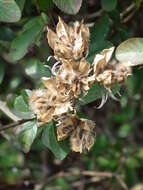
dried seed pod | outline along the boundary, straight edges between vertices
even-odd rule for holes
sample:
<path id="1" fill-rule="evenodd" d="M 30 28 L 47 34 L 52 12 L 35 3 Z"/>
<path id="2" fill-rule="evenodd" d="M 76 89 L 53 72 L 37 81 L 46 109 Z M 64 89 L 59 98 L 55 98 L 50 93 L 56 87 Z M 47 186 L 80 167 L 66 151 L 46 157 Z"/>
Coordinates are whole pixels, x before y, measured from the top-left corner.
<path id="1" fill-rule="evenodd" d="M 100 54 L 96 54 L 93 62 L 93 69 L 96 77 L 97 74 L 98 76 L 98 74 L 103 72 L 108 65 L 113 53 L 115 48 L 113 47 L 112 47 L 108 49 L 104 49 Z"/>
<path id="2" fill-rule="evenodd" d="M 75 130 L 73 132 L 70 139 L 71 143 L 71 148 L 73 151 L 82 153 L 90 150 L 93 145 L 94 145 L 95 137 L 95 132 L 94 130 L 95 126 L 94 122 L 91 121 L 86 119 L 80 119 L 79 123 Z"/>
<path id="3" fill-rule="evenodd" d="M 32 92 L 29 98 L 29 104 L 32 110 L 37 116 L 38 120 L 39 120 L 45 123 L 50 122 L 53 116 L 54 110 L 54 109 L 51 99 L 52 101 L 52 96 L 51 98 L 48 92 L 47 94 L 47 90 L 43 90 L 45 89 L 41 90 L 36 90 Z"/>
<path id="4" fill-rule="evenodd" d="M 125 81 L 130 74 L 131 76 L 131 68 L 128 63 L 117 63 L 117 61 L 110 61 L 114 50 L 114 47 L 108 49 L 106 49 L 101 52 L 101 54 L 97 54 L 95 57 L 93 64 L 94 70 L 95 81 L 103 85 L 104 85 L 105 88 L 110 89 L 112 86 L 113 85 L 121 83 Z"/>
<path id="5" fill-rule="evenodd" d="M 59 60 L 68 59 L 77 61 L 78 60 L 79 60 L 87 55 L 89 44 L 89 31 L 88 27 L 83 24 L 83 21 L 79 22 L 76 22 L 71 26 L 66 25 L 64 21 L 59 17 L 59 21 L 56 28 L 56 33 L 52 31 L 52 30 L 48 28 L 48 35 L 47 33 L 48 42 L 50 46 L 54 51 L 55 57 Z"/>
<path id="6" fill-rule="evenodd" d="M 81 152 L 79 153 L 85 152 L 90 150 L 94 143 L 95 137 L 95 123 L 89 120 L 85 119 L 81 119 L 79 118 L 75 115 L 66 115 L 65 118 L 60 119 L 59 125 L 57 128 L 57 137 L 59 141 L 64 139 L 68 137 L 70 137 L 71 147 L 72 150 L 76 152 Z"/>
<path id="7" fill-rule="evenodd" d="M 71 134 L 72 131 L 73 133 L 74 128 L 75 130 L 77 120 L 76 119 L 75 117 L 71 115 L 71 116 L 66 115 L 65 118 L 59 118 L 60 122 L 59 120 L 59 127 L 57 127 L 57 137 L 58 141 L 64 140 L 66 138 Z"/>
<path id="8" fill-rule="evenodd" d="M 69 85 L 71 90 L 70 91 L 72 97 L 73 95 L 76 99 L 78 97 L 83 93 L 88 91 L 90 87 L 93 82 L 89 76 L 90 70 L 91 72 L 90 64 L 87 63 L 85 59 L 81 59 L 80 61 L 76 62 L 63 60 L 63 63 L 60 68 L 57 74 L 57 80 L 62 81 L 62 83 Z"/>
<path id="9" fill-rule="evenodd" d="M 62 93 L 61 92 L 59 89 L 57 84 L 56 83 L 56 78 L 52 77 L 53 78 L 45 78 L 45 77 L 41 79 L 43 83 L 46 88 L 47 89 L 40 90 L 36 90 L 32 92 L 29 98 L 29 103 L 31 108 L 36 115 L 39 120 L 46 123 L 52 120 L 56 116 L 58 115 L 59 116 L 63 114 L 73 110 L 72 103 L 70 97 L 71 96 L 65 96 L 66 91 L 66 87 L 62 89 Z M 65 92 L 64 94 L 63 90 L 65 90 Z"/>

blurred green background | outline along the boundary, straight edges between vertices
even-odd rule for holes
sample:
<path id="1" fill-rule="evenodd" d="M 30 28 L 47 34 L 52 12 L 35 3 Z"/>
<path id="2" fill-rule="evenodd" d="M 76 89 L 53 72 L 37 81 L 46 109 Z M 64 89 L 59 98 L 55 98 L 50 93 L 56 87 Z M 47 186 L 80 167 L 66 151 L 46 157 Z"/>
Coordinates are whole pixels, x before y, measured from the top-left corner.
<path id="1" fill-rule="evenodd" d="M 119 174 L 122 179 L 127 185 L 129 189 L 136 190 L 143 190 L 143 87 L 143 68 L 141 66 L 133 69 L 133 75 L 129 77 L 126 83 L 120 90 L 121 96 L 119 101 L 115 101 L 109 98 L 106 104 L 99 111 L 94 108 L 100 103 L 100 99 L 96 98 L 94 92 L 91 92 L 91 96 L 87 99 L 85 105 L 81 107 L 82 112 L 89 118 L 96 121 L 96 141 L 94 146 L 89 153 L 80 155 L 76 153 L 70 152 L 64 160 L 60 160 L 54 157 L 50 150 L 45 147 L 41 140 L 41 128 L 38 129 L 38 133 L 32 145 L 31 149 L 28 153 L 24 153 L 19 142 L 17 135 L 18 127 L 6 130 L 0 132 L 0 188 L 5 190 L 12 189 L 17 190 L 21 189 L 36 190 L 70 190 L 74 189 L 83 190 L 114 190 L 127 189 L 114 177 L 106 177 L 95 175 L 87 175 L 83 173 L 86 171 L 93 172 L 109 172 Z M 77 20 L 84 19 L 86 24 L 90 25 L 91 34 L 90 47 L 88 61 L 91 62 L 95 53 L 99 52 L 103 49 L 111 46 L 112 44 L 116 46 L 125 40 L 131 37 L 143 37 L 143 23 L 142 25 L 143 11 L 142 0 L 83 0 L 79 13 L 75 8 L 78 6 L 71 0 L 65 1 L 59 0 L 55 1 L 49 0 L 0 0 L 0 100 L 4 101 L 10 109 L 14 109 L 16 115 L 25 119 L 29 119 L 31 114 L 26 103 L 26 89 L 40 88 L 41 84 L 39 79 L 43 76 L 51 76 L 49 68 L 44 66 L 44 64 L 51 66 L 54 60 L 47 62 L 47 58 L 53 53 L 48 45 L 46 37 L 46 26 L 55 29 L 59 14 L 67 23 Z M 13 122 L 7 117 L 0 108 L 0 127 Z M 70 15 L 74 9 L 76 14 Z"/>

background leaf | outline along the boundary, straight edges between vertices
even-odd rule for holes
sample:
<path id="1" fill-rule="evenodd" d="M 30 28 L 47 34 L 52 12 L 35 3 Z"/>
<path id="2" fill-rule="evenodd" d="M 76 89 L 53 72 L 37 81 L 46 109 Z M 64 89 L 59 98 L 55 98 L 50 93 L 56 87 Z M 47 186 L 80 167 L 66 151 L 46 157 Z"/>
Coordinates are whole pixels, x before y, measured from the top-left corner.
<path id="1" fill-rule="evenodd" d="M 103 9 L 106 11 L 111 11 L 115 9 L 117 5 L 117 0 L 101 0 L 101 4 Z"/>
<path id="2" fill-rule="evenodd" d="M 14 111 L 12 112 L 16 113 L 14 114 L 23 119 L 30 119 L 34 117 L 34 116 L 33 112 L 29 109 L 29 105 L 27 103 L 24 99 L 22 95 L 21 95 L 17 97 L 16 96 L 14 103 Z"/>
<path id="3" fill-rule="evenodd" d="M 91 29 L 90 42 L 89 51 L 88 60 L 91 64 L 94 58 L 95 54 L 95 53 L 99 52 L 105 48 L 109 48 L 109 47 L 113 46 L 112 43 L 106 40 L 107 35 L 109 31 L 109 19 L 108 14 L 107 16 L 106 14 L 102 16 L 94 25 Z"/>
<path id="4" fill-rule="evenodd" d="M 82 2 L 82 0 L 53 0 L 53 1 L 59 9 L 62 9 L 60 10 L 68 14 L 76 14 L 79 10 L 81 6 Z"/>
<path id="5" fill-rule="evenodd" d="M 21 12 L 19 7 L 14 0 L 0 0 L 0 21 L 5 22 L 16 22 L 20 20 L 21 16 Z"/>
<path id="6" fill-rule="evenodd" d="M 27 0 L 16 0 L 16 2 L 19 7 L 21 11 L 22 12 L 24 8 L 25 2 Z"/>
<path id="7" fill-rule="evenodd" d="M 39 16 L 30 20 L 24 25 L 23 30 L 13 41 L 11 45 L 11 51 L 9 57 L 14 61 L 16 61 L 20 59 L 25 56 L 28 51 L 28 47 L 33 43 L 35 43 L 37 38 L 38 38 L 41 33 L 43 29 L 45 24 L 41 16 Z"/>
<path id="8" fill-rule="evenodd" d="M 44 63 L 39 61 L 38 59 L 33 59 L 35 58 L 23 61 L 26 63 L 24 63 L 25 65 L 24 64 L 25 68 L 25 73 L 29 76 L 34 79 L 40 79 L 42 77 L 50 77 L 52 75 L 50 69 L 47 67 L 45 67 Z"/>
<path id="9" fill-rule="evenodd" d="M 130 61 L 132 65 L 138 65 L 143 64 L 143 38 L 131 38 L 127 40 L 120 44 L 117 48 L 115 54 L 117 60 L 122 62 L 123 60 L 123 62 Z"/>
<path id="10" fill-rule="evenodd" d="M 106 92 L 105 88 L 102 86 L 95 84 L 94 83 L 88 92 L 87 95 L 83 97 L 81 101 L 78 102 L 78 105 L 82 105 L 82 106 L 92 102 L 96 100 L 101 98 L 103 94 L 107 93 Z"/>
<path id="11" fill-rule="evenodd" d="M 50 123 L 44 126 L 43 134 L 42 136 L 42 140 L 43 144 L 51 150 L 55 156 L 57 158 L 61 160 L 63 160 L 67 155 L 69 151 L 69 148 L 67 146 L 67 141 L 65 144 L 64 141 L 60 142 L 57 141 L 55 130 L 55 126 L 54 126 L 53 122 Z"/>
<path id="12" fill-rule="evenodd" d="M 25 153 L 29 152 L 29 151 L 34 140 L 36 136 L 37 132 L 37 125 L 36 121 L 30 121 L 25 123 L 24 123 L 19 133 L 18 138 L 22 149 Z"/>

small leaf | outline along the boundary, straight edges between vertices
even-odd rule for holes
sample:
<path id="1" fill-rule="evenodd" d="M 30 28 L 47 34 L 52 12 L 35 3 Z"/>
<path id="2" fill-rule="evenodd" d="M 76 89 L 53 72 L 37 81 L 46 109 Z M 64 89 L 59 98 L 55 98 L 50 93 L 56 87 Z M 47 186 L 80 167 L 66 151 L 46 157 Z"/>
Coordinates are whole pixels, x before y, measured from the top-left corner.
<path id="1" fill-rule="evenodd" d="M 61 160 L 63 160 L 67 155 L 69 151 L 68 143 L 66 141 L 58 142 L 57 139 L 55 131 L 55 127 L 53 123 L 53 122 L 50 123 L 44 126 L 44 129 L 42 137 L 43 144 L 51 150 L 55 156 L 57 158 Z"/>
<path id="2" fill-rule="evenodd" d="M 12 42 L 11 46 L 10 59 L 13 59 L 11 60 L 16 61 L 20 59 L 25 56 L 28 51 L 28 47 L 33 43 L 35 43 L 36 39 L 42 31 L 44 27 L 44 22 L 42 18 L 38 16 L 38 17 L 32 19 L 25 24 L 23 30 Z"/>
<path id="3" fill-rule="evenodd" d="M 24 123 L 24 124 L 21 129 L 19 133 L 18 138 L 22 148 L 25 153 L 29 152 L 29 151 L 34 140 L 36 136 L 37 132 L 37 125 L 36 121 L 31 121 Z"/>
<path id="4" fill-rule="evenodd" d="M 126 62 L 128 61 L 130 62 L 132 66 L 143 64 L 143 38 L 131 38 L 127 40 L 120 44 L 117 48 L 115 54 L 117 60 L 122 62 Z"/>
<path id="5" fill-rule="evenodd" d="M 20 9 L 14 0 L 0 0 L 0 21 L 3 22 L 7 22 L 12 23 L 10 22 L 15 22 L 19 21 L 21 17 L 21 13 Z"/>
<path id="6" fill-rule="evenodd" d="M 13 110 L 14 114 L 23 119 L 30 119 L 34 117 L 34 116 L 33 112 L 30 111 L 29 106 L 26 102 L 26 100 L 25 102 L 23 96 L 19 95 L 21 96 L 16 97 L 14 104 L 14 112 Z"/>
<path id="7" fill-rule="evenodd" d="M 51 72 L 49 68 L 44 66 L 44 63 L 39 61 L 38 59 L 31 59 L 24 61 L 26 62 L 25 65 L 25 71 L 27 75 L 34 79 L 38 79 L 38 80 L 42 77 L 49 77 L 51 76 Z"/>
<path id="8" fill-rule="evenodd" d="M 79 10 L 81 6 L 82 2 L 82 0 L 53 0 L 53 1 L 59 9 L 62 9 L 60 10 L 68 14 L 76 14 Z"/>
<path id="9" fill-rule="evenodd" d="M 101 0 L 101 4 L 102 8 L 106 11 L 113 11 L 115 9 L 117 4 L 117 0 Z"/>

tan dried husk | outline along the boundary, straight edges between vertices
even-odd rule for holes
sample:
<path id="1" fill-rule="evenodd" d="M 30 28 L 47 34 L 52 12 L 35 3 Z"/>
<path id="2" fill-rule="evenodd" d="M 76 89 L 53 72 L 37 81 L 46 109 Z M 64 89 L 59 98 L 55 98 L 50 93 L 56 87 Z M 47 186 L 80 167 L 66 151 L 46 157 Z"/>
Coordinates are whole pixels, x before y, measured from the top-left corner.
<path id="1" fill-rule="evenodd" d="M 70 137 L 71 147 L 71 148 L 73 151 L 82 153 L 83 152 L 89 151 L 93 145 L 95 140 L 95 123 L 92 121 L 85 119 L 78 118 L 76 115 L 67 115 L 64 119 L 63 117 L 61 121 L 60 119 L 57 129 L 57 137 L 59 141 L 63 140 L 68 137 Z"/>
<path id="2" fill-rule="evenodd" d="M 59 116 L 63 114 L 73 110 L 73 109 L 70 97 L 65 95 L 64 90 L 66 91 L 66 87 L 63 86 L 63 88 L 61 92 L 58 88 L 58 84 L 57 86 L 55 77 L 51 77 L 53 78 L 42 78 L 42 81 L 45 87 L 45 89 L 40 90 L 36 90 L 32 92 L 29 98 L 29 103 L 33 111 L 37 116 L 37 118 L 41 121 L 46 123 L 51 121 L 55 116 Z"/>
<path id="3" fill-rule="evenodd" d="M 61 82 L 69 86 L 70 86 L 70 95 L 76 98 L 78 98 L 82 93 L 86 93 L 90 88 L 94 81 L 95 80 L 90 77 L 89 76 L 91 70 L 90 65 L 91 64 L 88 64 L 84 58 L 79 61 L 75 62 L 71 61 L 68 61 L 64 60 L 59 70 L 58 69 L 57 78 L 58 81 L 63 81 Z"/>
<path id="4" fill-rule="evenodd" d="M 111 92 L 112 85 L 118 84 L 124 82 L 131 73 L 130 63 L 117 63 L 117 61 L 110 60 L 114 51 L 114 47 L 108 49 L 104 49 L 101 53 L 96 55 L 92 64 L 88 63 L 85 58 L 88 52 L 89 40 L 89 31 L 88 27 L 83 24 L 83 21 L 79 22 L 76 22 L 71 26 L 66 25 L 60 17 L 56 29 L 56 33 L 48 28 L 48 32 L 47 36 L 50 47 L 54 50 L 54 54 L 56 59 L 57 59 L 59 64 L 55 63 L 52 69 L 54 77 L 48 78 L 44 77 L 41 79 L 44 86 L 44 89 L 33 90 L 29 98 L 29 103 L 31 108 L 36 115 L 38 120 L 44 122 L 42 123 L 47 123 L 54 119 L 57 125 L 57 139 L 60 141 L 66 138 L 70 137 L 71 148 L 73 151 L 82 153 L 90 150 L 94 143 L 95 137 L 95 122 L 85 119 L 81 119 L 76 116 L 75 104 L 80 96 L 87 93 L 93 83 L 98 83 L 102 85 Z"/>
<path id="5" fill-rule="evenodd" d="M 125 62 L 119 63 L 118 62 L 114 60 L 112 62 L 111 58 L 114 51 L 114 47 L 108 49 L 104 49 L 101 53 L 96 55 L 93 62 L 93 67 L 95 79 L 95 82 L 97 82 L 103 85 L 105 88 L 110 89 L 113 85 L 122 83 L 126 80 L 129 75 L 131 75 L 131 67 L 129 66 L 130 64 Z"/>
<path id="6" fill-rule="evenodd" d="M 74 22 L 72 26 L 68 26 L 59 16 L 59 21 L 56 28 L 56 33 L 52 31 L 52 30 L 48 28 L 47 30 L 48 30 L 47 36 L 50 47 L 54 50 L 54 54 L 57 59 L 62 61 L 63 59 L 72 60 L 78 60 L 86 56 L 88 52 L 89 42 L 89 31 L 88 27 L 83 24 L 83 21 L 79 22 Z"/>

